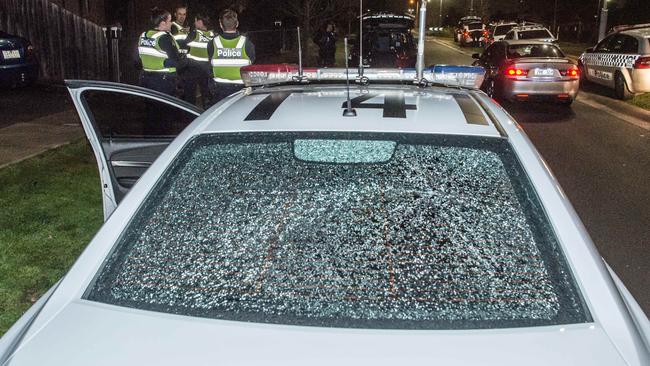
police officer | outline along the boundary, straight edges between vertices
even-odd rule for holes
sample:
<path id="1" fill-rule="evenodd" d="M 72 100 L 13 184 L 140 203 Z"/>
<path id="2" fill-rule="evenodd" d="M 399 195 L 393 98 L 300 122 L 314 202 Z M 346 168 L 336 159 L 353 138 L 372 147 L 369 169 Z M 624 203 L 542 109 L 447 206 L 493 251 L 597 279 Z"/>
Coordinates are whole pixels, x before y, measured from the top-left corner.
<path id="1" fill-rule="evenodd" d="M 187 6 L 183 5 L 180 5 L 175 8 L 174 13 L 174 20 L 172 24 L 171 33 L 176 41 L 179 45 L 182 53 L 187 53 L 186 40 L 187 36 L 189 32 L 189 27 L 186 27 L 185 24 L 187 16 Z"/>
<path id="2" fill-rule="evenodd" d="M 182 69 L 186 64 L 180 55 L 178 45 L 170 33 L 172 25 L 171 15 L 168 11 L 156 8 L 151 9 L 151 18 L 150 18 L 152 29 L 141 34 L 139 41 L 138 51 L 144 72 L 142 76 L 142 86 L 170 95 L 174 95 L 177 75 L 177 69 Z"/>
<path id="3" fill-rule="evenodd" d="M 191 104 L 196 104 L 196 89 L 198 85 L 201 92 L 202 100 L 202 106 L 205 108 L 210 104 L 211 100 L 209 88 L 209 82 L 212 77 L 212 71 L 207 49 L 209 44 L 215 36 L 214 32 L 208 29 L 210 17 L 202 13 L 197 13 L 195 17 L 194 26 L 194 30 L 190 32 L 187 38 L 189 68 L 184 77 L 184 99 Z"/>
<path id="4" fill-rule="evenodd" d="M 252 64 L 255 57 L 255 49 L 253 44 L 246 36 L 240 35 L 237 29 L 239 25 L 237 13 L 233 10 L 227 9 L 220 15 L 220 26 L 223 32 L 221 35 L 217 36 L 208 44 L 208 53 L 212 68 L 212 73 L 213 81 L 211 84 L 214 104 L 227 96 L 240 90 L 243 88 L 243 83 L 240 73 L 240 68 Z"/>

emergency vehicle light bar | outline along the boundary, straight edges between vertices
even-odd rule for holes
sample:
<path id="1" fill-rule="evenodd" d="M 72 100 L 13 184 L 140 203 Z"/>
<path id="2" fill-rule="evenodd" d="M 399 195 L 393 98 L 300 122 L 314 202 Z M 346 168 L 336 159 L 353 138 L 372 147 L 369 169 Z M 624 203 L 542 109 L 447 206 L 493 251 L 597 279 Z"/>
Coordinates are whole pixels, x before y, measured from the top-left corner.
<path id="1" fill-rule="evenodd" d="M 402 69 L 372 68 L 364 69 L 363 76 L 359 77 L 358 69 L 348 69 L 350 80 L 359 83 L 365 83 L 374 81 L 381 82 L 408 82 L 419 83 L 426 82 L 443 84 L 447 86 L 457 86 L 473 88 L 479 88 L 483 81 L 485 71 L 482 67 L 472 66 L 437 65 L 424 69 L 422 82 L 417 80 L 417 73 L 415 69 Z M 252 65 L 240 68 L 242 79 L 247 87 L 269 85 L 283 83 L 304 83 L 324 81 L 346 81 L 346 68 L 303 68 L 303 77 L 300 77 L 298 66 L 289 64 L 268 64 L 266 65 Z"/>

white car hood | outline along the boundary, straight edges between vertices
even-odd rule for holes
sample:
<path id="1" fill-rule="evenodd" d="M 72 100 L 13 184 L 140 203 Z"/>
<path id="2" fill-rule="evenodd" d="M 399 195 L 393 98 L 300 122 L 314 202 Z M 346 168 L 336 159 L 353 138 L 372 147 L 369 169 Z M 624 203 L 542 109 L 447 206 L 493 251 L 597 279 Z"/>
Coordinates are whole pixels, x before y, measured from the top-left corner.
<path id="1" fill-rule="evenodd" d="M 626 365 L 602 329 L 593 324 L 550 327 L 493 330 L 445 331 L 371 330 L 285 326 L 236 322 L 194 318 L 126 309 L 79 301 L 68 305 L 41 329 L 32 329 L 8 364 L 12 366 L 39 365 L 155 365 L 159 366 L 172 365 L 314 365 L 439 365 L 558 366 L 569 365 L 611 366 Z"/>

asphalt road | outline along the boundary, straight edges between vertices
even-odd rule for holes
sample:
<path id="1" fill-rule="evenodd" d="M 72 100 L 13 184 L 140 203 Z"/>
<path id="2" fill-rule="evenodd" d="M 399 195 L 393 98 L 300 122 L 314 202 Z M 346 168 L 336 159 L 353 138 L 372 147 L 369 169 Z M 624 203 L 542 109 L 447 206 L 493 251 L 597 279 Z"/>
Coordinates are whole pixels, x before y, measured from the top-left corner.
<path id="1" fill-rule="evenodd" d="M 647 314 L 650 314 L 650 132 L 577 100 L 570 108 L 546 104 L 522 103 L 503 103 L 504 108 L 518 121 L 551 168 L 587 229 L 601 254 L 623 281 Z M 470 64 L 473 60 L 468 56 L 428 39 L 426 46 L 426 64 Z"/>

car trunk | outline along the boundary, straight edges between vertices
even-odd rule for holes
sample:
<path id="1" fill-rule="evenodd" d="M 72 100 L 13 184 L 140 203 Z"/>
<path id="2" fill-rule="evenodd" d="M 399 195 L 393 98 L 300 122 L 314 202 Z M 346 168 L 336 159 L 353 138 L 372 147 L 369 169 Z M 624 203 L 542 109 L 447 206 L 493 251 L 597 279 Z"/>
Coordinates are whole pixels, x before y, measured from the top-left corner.
<path id="1" fill-rule="evenodd" d="M 542 77 L 543 78 L 547 78 L 551 77 L 556 78 L 564 78 L 566 75 L 561 74 L 569 70 L 576 68 L 575 64 L 569 60 L 564 58 L 548 58 L 526 57 L 511 60 L 507 65 L 506 70 L 511 69 L 518 69 L 528 71 L 522 76 L 528 76 L 529 79 Z"/>
<path id="2" fill-rule="evenodd" d="M 601 366 L 621 366 L 626 364 L 599 325 L 587 324 L 525 328 L 482 330 L 436 331 L 424 330 L 373 330 L 274 325 L 193 318 L 110 306 L 89 302 L 72 302 L 47 323 L 34 324 L 33 330 L 40 329 L 36 334 L 26 334 L 25 342 L 10 362 L 10 366 L 39 365 L 158 365 L 284 365 L 371 365 L 375 366 L 403 364 L 441 365 L 558 366 L 580 365 Z"/>

